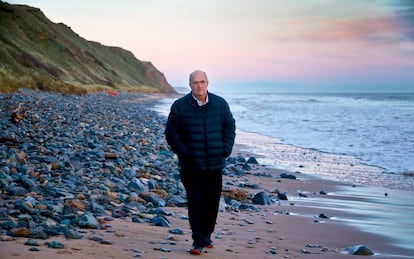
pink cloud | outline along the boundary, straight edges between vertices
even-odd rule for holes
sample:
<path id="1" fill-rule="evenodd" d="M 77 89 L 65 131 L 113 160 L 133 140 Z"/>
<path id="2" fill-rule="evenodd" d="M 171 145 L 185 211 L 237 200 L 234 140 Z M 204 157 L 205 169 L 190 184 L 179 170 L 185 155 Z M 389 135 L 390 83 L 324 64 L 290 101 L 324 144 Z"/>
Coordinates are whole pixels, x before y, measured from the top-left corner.
<path id="1" fill-rule="evenodd" d="M 383 16 L 379 17 L 365 17 L 357 19 L 334 21 L 330 23 L 324 23 L 324 25 L 311 32 L 306 32 L 299 36 L 304 40 L 323 42 L 335 42 L 344 41 L 374 44 L 389 44 L 398 42 L 402 40 L 402 32 L 393 16 Z"/>

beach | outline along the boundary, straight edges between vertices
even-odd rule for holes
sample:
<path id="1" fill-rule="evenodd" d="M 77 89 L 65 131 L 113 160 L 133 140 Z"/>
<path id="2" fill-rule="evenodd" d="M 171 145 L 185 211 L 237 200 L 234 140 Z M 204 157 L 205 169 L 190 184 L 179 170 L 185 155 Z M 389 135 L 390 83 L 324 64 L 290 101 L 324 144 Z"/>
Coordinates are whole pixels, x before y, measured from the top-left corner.
<path id="1" fill-rule="evenodd" d="M 214 238 L 215 247 L 204 251 L 201 258 L 349 258 L 353 256 L 342 253 L 343 249 L 349 247 L 357 245 L 364 245 L 370 248 L 376 253 L 374 258 L 410 258 L 412 250 L 407 250 L 394 245 L 391 237 L 387 239 L 337 221 L 333 219 L 322 219 L 318 217 L 322 213 L 335 218 L 353 218 L 352 213 L 340 212 L 322 207 L 317 201 L 323 199 L 330 199 L 329 195 L 321 197 L 318 193 L 323 190 L 329 193 L 333 193 L 340 188 L 336 183 L 312 178 L 303 175 L 298 179 L 294 180 L 286 179 L 279 181 L 270 181 L 266 178 L 250 176 L 240 180 L 259 185 L 268 190 L 275 188 L 286 191 L 289 197 L 297 197 L 298 190 L 316 197 L 313 202 L 304 204 L 300 202 L 286 201 L 276 205 L 260 206 L 260 212 L 232 212 L 220 211 Z M 65 244 L 65 249 L 51 249 L 41 243 L 38 253 L 29 251 L 29 247 L 24 245 L 28 238 L 12 238 L 8 241 L 0 242 L 1 258 L 120 258 L 132 258 L 136 257 L 149 258 L 194 258 L 187 252 L 191 244 L 191 233 L 186 216 L 186 208 L 170 207 L 166 209 L 174 214 L 168 217 L 171 223 L 171 228 L 132 223 L 130 219 L 117 219 L 105 223 L 103 229 L 86 231 L 85 238 L 78 240 L 67 240 L 63 237 L 49 239 L 58 240 Z M 111 244 L 101 244 L 88 238 L 93 236 L 102 238 Z M 168 230 L 178 228 L 183 230 L 183 235 L 171 234 Z M 260 168 L 267 174 L 279 174 L 278 170 Z M 336 203 L 340 204 L 346 197 L 334 198 Z M 225 180 L 237 180 L 232 177 Z"/>
<path id="2" fill-rule="evenodd" d="M 138 168 L 148 182 L 153 182 L 159 195 L 163 189 L 168 194 L 173 182 L 170 178 L 176 171 L 176 158 L 168 149 L 162 135 L 164 119 L 146 110 L 155 104 L 141 96 L 122 95 L 115 97 L 103 94 L 84 97 L 68 97 L 59 95 L 21 92 L 14 95 L 2 95 L 1 117 L 2 123 L 2 154 L 5 158 L 2 162 L 2 198 L 1 202 L 2 222 L 11 221 L 17 222 L 29 214 L 33 224 L 66 218 L 74 218 L 92 211 L 89 205 L 99 197 L 106 196 L 110 203 L 105 212 L 94 212 L 100 226 L 94 229 L 74 227 L 75 231 L 82 234 L 82 238 L 69 238 L 61 234 L 37 240 L 38 246 L 25 245 L 30 236 L 12 236 L 2 223 L 0 247 L 0 258 L 194 258 L 188 252 L 192 242 L 186 207 L 174 202 L 158 203 L 140 200 L 128 188 L 138 176 L 124 177 L 130 173 L 130 168 Z M 229 162 L 223 183 L 223 198 L 213 239 L 214 249 L 204 249 L 201 258 L 345 258 L 356 257 L 345 253 L 346 248 L 362 245 L 370 249 L 376 258 L 413 258 L 414 248 L 394 235 L 390 229 L 382 229 L 389 235 L 379 235 L 363 226 L 363 222 L 373 222 L 372 214 L 363 214 L 357 207 L 362 205 L 370 211 L 380 208 L 398 196 L 409 200 L 411 193 L 379 189 L 324 179 L 318 174 L 312 175 L 310 164 L 295 164 L 300 170 L 280 169 L 258 163 L 247 163 L 249 158 L 266 161 L 266 156 L 243 142 L 252 135 L 238 132 L 235 147 L 231 156 L 237 162 Z M 55 207 L 55 216 L 48 219 L 38 216 L 36 210 L 24 211 L 16 205 L 18 200 L 27 200 L 27 196 L 36 198 L 35 207 L 44 204 Z M 364 170 L 368 168 L 344 159 L 341 163 L 327 155 L 318 160 L 319 167 L 336 164 L 340 170 Z M 8 116 L 20 103 L 29 103 L 31 108 L 20 124 L 10 125 Z M 292 151 L 294 147 L 282 144 L 277 151 L 282 154 L 292 154 L 284 157 L 286 163 L 307 160 L 307 153 Z M 60 212 L 65 198 L 87 206 L 79 206 L 66 216 Z M 51 199 L 42 187 L 52 183 L 67 196 Z M 163 218 L 168 220 L 167 226 L 160 226 L 151 221 L 159 214 L 150 214 L 150 210 L 156 208 L 163 210 Z M 272 201 L 266 205 L 252 203 L 252 197 L 262 192 Z M 29 187 L 16 180 L 16 175 L 27 176 L 34 185 Z M 395 218 L 395 222 L 408 222 L 406 228 L 410 230 L 410 214 L 406 213 L 406 218 Z M 45 165 L 49 165 L 46 180 L 38 174 Z M 64 244 L 63 248 L 50 248 L 47 244 L 54 241 Z M 39 150 L 33 145 L 24 145 L 30 139 L 44 148 Z M 148 221 L 133 222 L 132 218 L 137 215 Z M 14 187 L 19 184 L 28 191 L 19 192 Z M 120 208 L 129 208 L 127 213 L 119 215 Z M 75 139 L 70 145 L 62 144 L 70 139 Z M 140 203 L 142 207 L 131 202 L 132 198 Z M 42 121 L 47 114 L 52 121 Z M 84 194 L 87 198 L 81 199 L 79 194 Z M 72 222 L 65 222 L 71 226 L 77 226 Z M 287 199 L 283 199 L 279 194 L 284 194 Z M 64 128 L 66 133 L 58 135 Z M 43 202 L 50 199 L 51 203 Z M 98 106 L 86 107 L 93 104 Z"/>

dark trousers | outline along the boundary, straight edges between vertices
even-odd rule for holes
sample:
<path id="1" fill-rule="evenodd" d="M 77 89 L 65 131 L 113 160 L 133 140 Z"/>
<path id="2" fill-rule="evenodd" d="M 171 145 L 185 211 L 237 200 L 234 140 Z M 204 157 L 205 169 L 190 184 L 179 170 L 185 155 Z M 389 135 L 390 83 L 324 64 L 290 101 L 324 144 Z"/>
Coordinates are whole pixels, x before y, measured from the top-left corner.
<path id="1" fill-rule="evenodd" d="M 206 243 L 206 241 L 214 231 L 217 217 L 222 187 L 222 169 L 218 170 L 204 172 L 181 170 L 181 180 L 186 190 L 188 205 L 188 211 L 189 221 L 192 232 L 192 237 L 194 241 L 194 245 L 203 247 Z"/>

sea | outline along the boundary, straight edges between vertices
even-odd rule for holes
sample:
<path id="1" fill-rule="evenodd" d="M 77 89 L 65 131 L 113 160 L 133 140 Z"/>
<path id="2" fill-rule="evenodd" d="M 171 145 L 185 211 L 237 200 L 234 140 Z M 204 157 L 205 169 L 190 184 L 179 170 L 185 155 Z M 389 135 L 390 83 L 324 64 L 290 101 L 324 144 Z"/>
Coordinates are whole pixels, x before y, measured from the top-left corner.
<path id="1" fill-rule="evenodd" d="M 362 184 L 372 184 L 395 189 L 414 190 L 414 93 L 337 93 L 285 94 L 266 92 L 247 92 L 243 93 L 219 91 L 215 93 L 227 99 L 235 119 L 238 132 L 253 133 L 259 138 L 270 143 L 278 143 L 302 148 L 309 151 L 341 157 L 345 155 L 353 158 L 359 163 L 376 168 L 368 170 L 370 174 L 365 177 L 362 172 L 349 172 L 350 175 L 341 179 L 351 179 Z M 154 109 L 167 116 L 170 106 L 175 99 L 165 97 Z M 262 160 L 267 164 L 278 168 L 293 169 L 290 165 L 284 165 L 269 156 Z M 326 172 L 322 175 L 328 179 L 339 180 L 337 170 L 330 173 Z M 257 140 L 253 137 L 250 144 L 244 140 L 243 144 L 257 149 Z M 382 181 L 370 181 L 373 171 L 381 177 Z M 272 154 L 272 150 L 256 150 L 261 155 Z M 186 89 L 179 88 L 182 94 L 186 93 Z"/>
<path id="2" fill-rule="evenodd" d="M 414 93 L 327 93 L 285 94 L 254 90 L 250 92 L 230 91 L 210 91 L 226 98 L 236 122 L 237 131 L 236 142 L 245 146 L 246 150 L 258 155 L 258 161 L 269 166 L 312 174 L 334 181 L 369 187 L 365 189 L 350 188 L 335 194 L 354 198 L 354 201 L 347 201 L 339 207 L 335 204 L 329 204 L 329 199 L 319 200 L 327 207 L 345 208 L 347 211 L 366 216 L 363 220 L 357 222 L 356 217 L 341 220 L 378 234 L 385 235 L 392 229 L 395 234 L 395 242 L 405 248 L 414 249 L 412 242 L 414 235 L 414 202 L 412 198 L 414 189 Z M 163 115 L 167 116 L 171 105 L 175 98 L 164 98 L 153 108 Z M 188 88 L 176 88 L 183 95 L 189 92 Z M 372 209 L 372 201 L 376 209 Z M 384 194 L 391 194 L 386 198 Z"/>

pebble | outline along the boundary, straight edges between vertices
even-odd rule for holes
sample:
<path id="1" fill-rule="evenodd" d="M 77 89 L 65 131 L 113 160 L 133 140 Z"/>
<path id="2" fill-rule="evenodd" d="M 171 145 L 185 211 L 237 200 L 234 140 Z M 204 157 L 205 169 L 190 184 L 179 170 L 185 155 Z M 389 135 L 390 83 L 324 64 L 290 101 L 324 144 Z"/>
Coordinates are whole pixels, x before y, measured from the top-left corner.
<path id="1" fill-rule="evenodd" d="M 57 249 L 62 249 L 64 248 L 64 244 L 58 241 L 54 240 L 50 241 L 52 242 L 48 242 L 44 243 L 50 248 Z"/>
<path id="2" fill-rule="evenodd" d="M 24 245 L 31 246 L 39 246 L 39 243 L 34 239 L 31 239 L 27 240 L 24 244 Z"/>
<path id="3" fill-rule="evenodd" d="M 321 215 L 320 213 L 318 217 L 320 218 L 329 219 L 330 217 L 323 213 L 321 213 Z"/>
<path id="4" fill-rule="evenodd" d="M 170 229 L 169 232 L 173 234 L 182 235 L 184 234 L 183 230 L 178 228 L 173 228 L 175 229 Z"/>
<path id="5" fill-rule="evenodd" d="M 167 247 L 155 247 L 154 250 L 156 250 L 164 252 L 171 252 L 171 249 Z"/>
<path id="6" fill-rule="evenodd" d="M 364 245 L 356 245 L 354 246 L 348 247 L 343 249 L 342 252 L 343 253 L 353 255 L 370 256 L 375 254 L 373 250 L 368 247 Z"/>
<path id="7" fill-rule="evenodd" d="M 275 247 L 271 247 L 267 252 L 269 254 L 277 254 L 277 249 Z"/>

